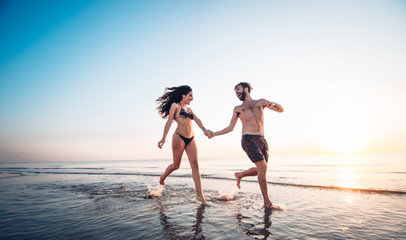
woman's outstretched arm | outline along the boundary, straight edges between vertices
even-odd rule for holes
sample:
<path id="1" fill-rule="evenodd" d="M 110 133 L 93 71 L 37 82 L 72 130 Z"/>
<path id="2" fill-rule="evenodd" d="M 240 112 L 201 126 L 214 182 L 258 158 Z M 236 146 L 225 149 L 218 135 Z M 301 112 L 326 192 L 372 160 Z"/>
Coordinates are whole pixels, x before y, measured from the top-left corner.
<path id="1" fill-rule="evenodd" d="M 208 131 L 204 126 L 202 122 L 196 115 L 192 110 L 193 115 L 193 119 L 199 127 L 199 129 L 200 127 L 206 136 L 207 136 L 208 132 Z"/>
<path id="2" fill-rule="evenodd" d="M 166 138 L 172 124 L 176 111 L 178 107 L 178 105 L 174 103 L 172 103 L 169 113 L 168 118 L 165 125 L 163 134 L 162 138 L 158 143 L 158 147 L 161 148 L 164 144 L 166 140 Z"/>

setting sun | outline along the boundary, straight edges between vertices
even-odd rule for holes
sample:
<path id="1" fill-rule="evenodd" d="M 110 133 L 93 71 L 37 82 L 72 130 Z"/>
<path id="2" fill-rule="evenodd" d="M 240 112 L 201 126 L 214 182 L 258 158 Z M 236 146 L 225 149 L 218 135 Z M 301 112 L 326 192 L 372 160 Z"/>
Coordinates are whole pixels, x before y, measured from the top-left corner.
<path id="1" fill-rule="evenodd" d="M 355 131 L 345 131 L 341 132 L 337 132 L 324 139 L 327 140 L 323 144 L 326 150 L 331 152 L 338 153 L 349 153 L 360 152 L 364 150 L 365 149 L 367 140 L 365 136 L 359 132 Z"/>

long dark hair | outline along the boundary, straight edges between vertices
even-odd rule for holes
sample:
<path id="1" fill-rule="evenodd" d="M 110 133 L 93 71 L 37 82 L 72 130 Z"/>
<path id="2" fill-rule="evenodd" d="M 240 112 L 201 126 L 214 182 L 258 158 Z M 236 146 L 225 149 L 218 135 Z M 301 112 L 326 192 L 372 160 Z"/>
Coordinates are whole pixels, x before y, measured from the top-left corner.
<path id="1" fill-rule="evenodd" d="M 179 103 L 182 99 L 182 95 L 186 95 L 193 90 L 192 89 L 191 87 L 187 85 L 183 85 L 181 86 L 175 87 L 165 88 L 164 94 L 155 101 L 159 104 L 157 108 L 157 109 L 162 118 L 166 118 L 169 114 L 169 111 L 171 107 L 172 103 Z"/>

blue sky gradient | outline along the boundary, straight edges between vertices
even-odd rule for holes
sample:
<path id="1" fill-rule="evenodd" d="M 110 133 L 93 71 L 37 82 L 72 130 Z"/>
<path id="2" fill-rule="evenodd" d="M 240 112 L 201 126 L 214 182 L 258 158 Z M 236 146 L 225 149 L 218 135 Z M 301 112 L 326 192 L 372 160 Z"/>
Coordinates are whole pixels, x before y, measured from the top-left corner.
<path id="1" fill-rule="evenodd" d="M 254 85 L 253 98 L 264 98 L 281 103 L 287 111 L 282 114 L 266 112 L 266 135 L 272 145 L 274 154 L 299 154 L 361 152 L 405 152 L 406 128 L 406 114 L 403 105 L 406 100 L 406 69 L 406 5 L 404 1 L 124 1 L 1 1 L 0 10 L 0 162 L 29 161 L 68 161 L 171 158 L 170 143 L 161 150 L 157 148 L 165 122 L 157 115 L 155 101 L 163 92 L 165 87 L 187 84 L 194 89 L 195 99 L 190 106 L 208 128 L 218 130 L 228 125 L 233 107 L 240 104 L 233 91 L 234 85 L 242 80 L 250 82 Z M 237 125 L 234 132 L 209 141 L 195 125 L 200 157 L 236 157 L 244 155 L 239 145 L 241 126 Z M 171 132 L 177 127 L 173 124 Z"/>

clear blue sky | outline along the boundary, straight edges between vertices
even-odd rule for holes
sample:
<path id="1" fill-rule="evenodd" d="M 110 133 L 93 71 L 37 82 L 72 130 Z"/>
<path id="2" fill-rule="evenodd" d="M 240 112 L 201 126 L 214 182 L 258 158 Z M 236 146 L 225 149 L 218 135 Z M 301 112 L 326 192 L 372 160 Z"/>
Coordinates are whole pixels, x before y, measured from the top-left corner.
<path id="1" fill-rule="evenodd" d="M 0 2 L 0 162 L 41 161 L 75 161 L 171 158 L 170 143 L 161 150 L 157 148 L 165 122 L 157 115 L 155 99 L 161 95 L 165 87 L 187 84 L 193 88 L 195 99 L 190 106 L 208 128 L 218 131 L 229 124 L 233 107 L 240 104 L 233 91 L 234 85 L 241 81 L 251 82 L 254 88 L 251 96 L 278 102 L 285 107 L 286 113 L 278 114 L 270 111 L 266 113 L 266 134 L 273 153 L 282 155 L 335 152 L 406 152 L 406 113 L 403 106 L 406 101 L 406 1 L 154 1 L 10 1 Z M 209 140 L 195 127 L 200 157 L 233 157 L 244 156 L 239 144 L 241 127 L 237 125 L 235 131 L 227 135 Z"/>

